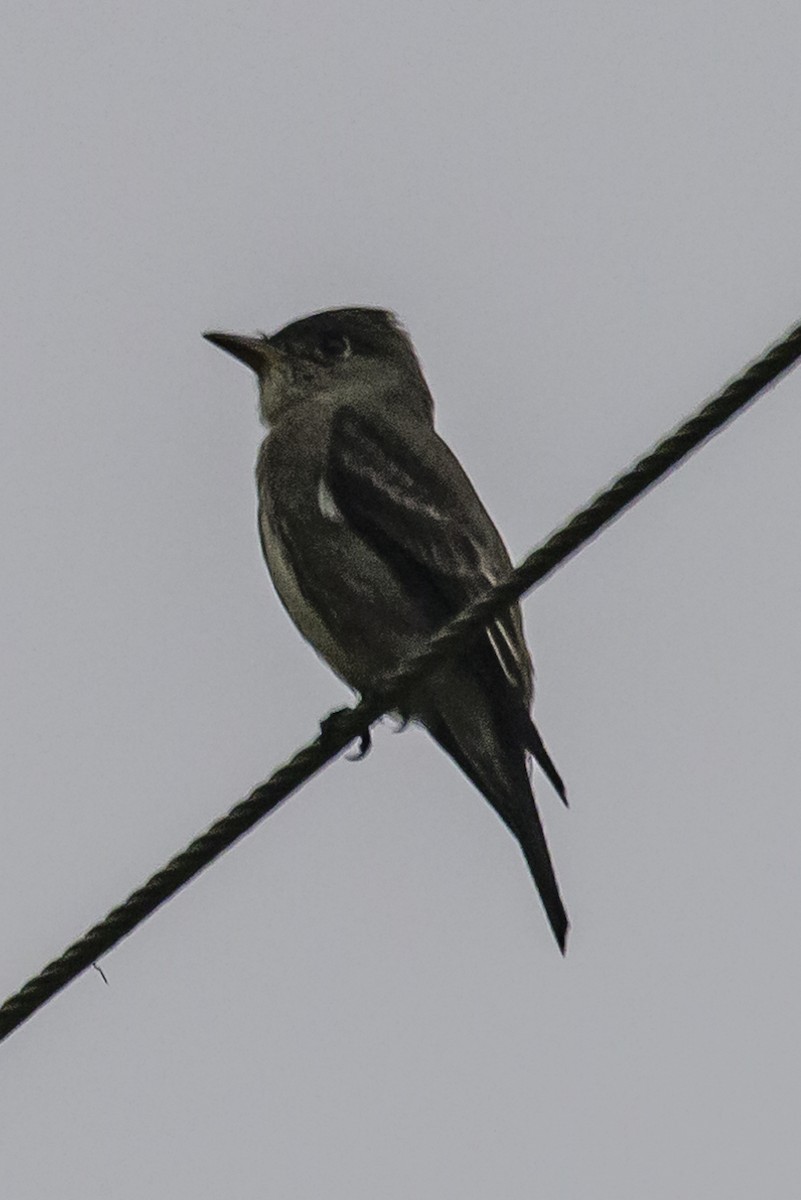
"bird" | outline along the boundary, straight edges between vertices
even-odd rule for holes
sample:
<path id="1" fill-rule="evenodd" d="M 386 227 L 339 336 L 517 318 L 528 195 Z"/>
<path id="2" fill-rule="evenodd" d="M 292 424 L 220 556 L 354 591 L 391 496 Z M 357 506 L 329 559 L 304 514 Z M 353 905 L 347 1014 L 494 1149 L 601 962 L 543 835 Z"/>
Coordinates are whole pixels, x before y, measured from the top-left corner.
<path id="1" fill-rule="evenodd" d="M 379 688 L 382 677 L 423 646 L 436 630 L 510 571 L 511 561 L 503 540 L 460 463 L 434 428 L 434 402 L 410 338 L 395 314 L 383 308 L 347 307 L 313 313 L 287 324 L 271 336 L 206 331 L 204 338 L 253 370 L 258 383 L 260 421 L 268 429 L 256 462 L 259 536 L 266 565 L 281 602 L 305 639 L 346 684 L 363 696 Z M 520 844 L 560 951 L 564 954 L 569 925 L 529 778 L 532 757 L 566 804 L 566 789 L 531 717 L 533 670 L 518 604 L 513 604 L 406 695 L 400 719 L 420 723 L 480 791 Z"/>

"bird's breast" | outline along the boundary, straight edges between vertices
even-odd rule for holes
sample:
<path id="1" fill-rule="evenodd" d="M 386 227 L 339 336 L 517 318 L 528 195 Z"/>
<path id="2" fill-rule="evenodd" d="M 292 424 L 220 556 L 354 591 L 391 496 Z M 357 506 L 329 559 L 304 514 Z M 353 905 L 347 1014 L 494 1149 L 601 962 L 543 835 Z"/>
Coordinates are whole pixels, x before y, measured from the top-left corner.
<path id="1" fill-rule="evenodd" d="M 265 560 L 272 582 L 285 609 L 302 635 L 337 674 L 347 681 L 347 664 L 341 649 L 317 610 L 305 596 L 280 533 L 263 509 L 259 515 L 261 539 Z"/>

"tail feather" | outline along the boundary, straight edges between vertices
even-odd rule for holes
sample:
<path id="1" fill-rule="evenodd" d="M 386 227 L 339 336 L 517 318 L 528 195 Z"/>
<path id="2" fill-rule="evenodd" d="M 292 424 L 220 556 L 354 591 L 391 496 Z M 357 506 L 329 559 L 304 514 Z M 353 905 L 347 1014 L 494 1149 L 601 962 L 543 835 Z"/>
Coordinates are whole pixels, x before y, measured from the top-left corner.
<path id="1" fill-rule="evenodd" d="M 530 716 L 526 713 L 527 726 L 525 732 L 525 743 L 535 760 L 554 788 L 566 807 L 568 806 L 568 802 L 565 785 L 543 742 L 540 734 Z"/>
<path id="2" fill-rule="evenodd" d="M 569 922 L 559 890 L 543 830 L 526 770 L 522 749 L 515 746 L 505 747 L 499 738 L 497 744 L 498 755 L 490 762 L 482 762 L 475 752 L 471 753 L 463 746 L 443 717 L 439 714 L 434 720 L 426 718 L 425 723 L 430 733 L 485 797 L 518 840 L 534 880 L 551 927 L 560 949 L 564 955 Z"/>
<path id="3" fill-rule="evenodd" d="M 509 646 L 508 639 L 503 643 L 498 635 L 498 628 L 506 636 L 503 625 L 497 625 L 488 631 L 488 637 L 476 640 L 470 661 L 472 667 L 483 681 L 487 698 L 491 697 L 497 723 L 502 731 L 505 725 L 516 734 L 520 741 L 529 751 L 565 805 L 568 806 L 566 787 L 530 715 L 530 694 L 512 681 L 511 668 L 501 652 Z"/>

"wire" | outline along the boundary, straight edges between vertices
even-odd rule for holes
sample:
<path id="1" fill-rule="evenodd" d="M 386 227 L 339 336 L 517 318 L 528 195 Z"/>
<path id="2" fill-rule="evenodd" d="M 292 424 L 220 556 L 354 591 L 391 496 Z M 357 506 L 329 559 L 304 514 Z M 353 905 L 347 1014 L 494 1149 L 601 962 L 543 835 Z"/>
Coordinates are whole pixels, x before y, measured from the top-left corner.
<path id="1" fill-rule="evenodd" d="M 783 375 L 801 356 L 801 327 L 799 323 L 689 418 L 577 512 L 517 566 L 506 579 L 470 604 L 431 639 L 427 646 L 383 680 L 380 694 L 368 696 L 353 708 L 340 710 L 322 722 L 320 734 L 219 820 L 22 987 L 0 1007 L 0 1040 L 4 1039 L 40 1007 L 123 938 L 224 851 L 397 704 L 400 698 L 433 666 L 454 653 L 463 640 L 545 578 L 620 515 L 631 504 Z"/>

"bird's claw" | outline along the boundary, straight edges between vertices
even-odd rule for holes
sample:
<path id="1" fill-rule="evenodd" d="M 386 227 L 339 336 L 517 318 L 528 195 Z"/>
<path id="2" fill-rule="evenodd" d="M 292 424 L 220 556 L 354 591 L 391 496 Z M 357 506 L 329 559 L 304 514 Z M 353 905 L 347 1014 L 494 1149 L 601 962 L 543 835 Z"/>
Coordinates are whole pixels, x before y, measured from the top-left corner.
<path id="1" fill-rule="evenodd" d="M 352 710 L 348 709 L 340 709 L 332 712 L 320 722 L 320 730 L 323 741 L 341 736 L 342 723 L 350 721 Z M 359 733 L 355 735 L 358 739 L 358 747 L 354 753 L 344 756 L 350 761 L 359 761 L 364 758 L 371 748 L 372 743 L 370 730 L 368 725 Z M 354 740 L 353 734 L 348 741 Z"/>
<path id="2" fill-rule="evenodd" d="M 372 747 L 372 741 L 370 729 L 367 727 L 360 733 L 358 748 L 353 752 L 344 756 L 349 762 L 358 762 L 364 759 Z"/>

